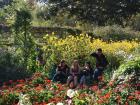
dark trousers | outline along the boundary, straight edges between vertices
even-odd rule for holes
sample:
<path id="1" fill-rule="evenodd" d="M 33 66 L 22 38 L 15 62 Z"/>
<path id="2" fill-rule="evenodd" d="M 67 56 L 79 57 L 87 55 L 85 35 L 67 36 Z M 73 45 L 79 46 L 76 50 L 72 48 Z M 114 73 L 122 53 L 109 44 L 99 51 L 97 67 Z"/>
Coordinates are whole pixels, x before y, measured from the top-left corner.
<path id="1" fill-rule="evenodd" d="M 56 73 L 53 78 L 52 80 L 55 82 L 56 81 L 60 81 L 61 83 L 65 83 L 66 81 L 66 75 L 61 73 Z"/>
<path id="2" fill-rule="evenodd" d="M 98 77 L 102 76 L 103 72 L 104 69 L 100 69 L 99 68 L 95 69 L 93 76 L 93 80 L 99 81 L 97 80 L 99 80 Z"/>

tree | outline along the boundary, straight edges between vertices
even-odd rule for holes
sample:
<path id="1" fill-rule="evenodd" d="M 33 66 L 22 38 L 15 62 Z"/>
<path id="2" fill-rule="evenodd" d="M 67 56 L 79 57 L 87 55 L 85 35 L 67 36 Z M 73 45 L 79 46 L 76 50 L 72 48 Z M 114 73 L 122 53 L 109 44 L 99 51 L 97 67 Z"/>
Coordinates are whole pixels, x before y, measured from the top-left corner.
<path id="1" fill-rule="evenodd" d="M 82 20 L 91 22 L 95 22 L 99 25 L 106 25 L 104 24 L 108 22 L 106 21 L 111 21 L 114 23 L 120 24 L 122 25 L 124 19 L 128 19 L 133 15 L 134 15 L 139 12 L 140 12 L 140 0 L 39 0 L 46 3 L 48 7 L 48 14 L 51 18 L 51 16 L 56 16 L 58 12 L 60 15 L 60 11 L 62 14 L 64 11 L 68 11 L 71 16 L 76 16 L 78 20 Z"/>
<path id="2" fill-rule="evenodd" d="M 11 0 L 0 0 L 0 8 L 2 8 L 6 5 L 8 5 L 13 1 Z"/>
<path id="3" fill-rule="evenodd" d="M 16 11 L 18 11 L 22 9 L 28 8 L 29 10 L 33 10 L 35 7 L 35 0 L 7 0 L 8 1 L 12 1 L 7 4 L 8 5 L 3 5 L 3 8 L 0 8 L 0 23 L 4 23 L 8 25 L 12 25 L 14 23 L 16 15 Z M 6 0 L 4 0 L 2 0 L 4 1 Z"/>
<path id="4" fill-rule="evenodd" d="M 32 37 L 30 32 L 31 26 L 32 17 L 30 12 L 28 11 L 30 10 L 23 9 L 16 12 L 16 19 L 14 25 L 13 25 L 15 33 L 14 40 L 15 38 L 15 44 L 18 45 L 18 46 L 20 49 L 22 53 L 23 61 L 24 66 L 27 67 L 28 59 L 31 53 L 31 49 L 33 48 L 33 42 Z"/>

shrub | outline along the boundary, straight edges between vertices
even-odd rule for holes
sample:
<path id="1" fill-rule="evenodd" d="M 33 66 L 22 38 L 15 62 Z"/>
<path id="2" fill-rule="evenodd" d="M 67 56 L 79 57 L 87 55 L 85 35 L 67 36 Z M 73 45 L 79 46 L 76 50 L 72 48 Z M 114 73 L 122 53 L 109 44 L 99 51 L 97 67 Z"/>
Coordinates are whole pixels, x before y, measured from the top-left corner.
<path id="1" fill-rule="evenodd" d="M 140 31 L 140 14 L 136 14 L 138 15 L 132 17 L 129 23 L 130 27 L 132 27 L 134 30 L 139 31 Z"/>
<path id="2" fill-rule="evenodd" d="M 77 59 L 81 62 L 79 63 L 82 64 L 86 61 L 91 61 L 93 66 L 95 63 L 92 57 L 90 57 L 90 54 L 98 48 L 102 48 L 105 54 L 108 58 L 108 59 L 111 64 L 109 64 L 113 67 L 115 67 L 119 66 L 119 64 L 123 62 L 125 58 L 126 57 L 132 52 L 134 48 L 138 46 L 138 43 L 134 41 L 129 41 L 107 42 L 104 41 L 99 39 L 92 39 L 90 36 L 81 34 L 82 35 L 76 36 L 72 36 L 72 35 L 67 37 L 63 39 L 64 38 L 59 38 L 54 35 L 47 35 L 44 37 L 44 41 L 45 43 L 43 47 L 44 50 L 46 54 L 46 64 L 48 68 L 52 66 L 52 64 L 56 64 L 62 59 L 66 59 L 66 60 L 69 65 L 72 63 L 73 59 Z M 124 54 L 117 54 L 121 52 L 120 51 L 124 52 Z M 125 53 L 125 57 L 124 55 Z"/>
<path id="3" fill-rule="evenodd" d="M 15 54 L 15 50 L 14 47 L 7 47 L 6 46 L 7 50 L 4 48 L 1 49 L 0 54 L 0 78 L 1 82 L 7 81 L 10 80 L 15 80 L 27 77 L 28 76 L 30 75 L 24 70 L 24 66 L 23 68 L 21 61 L 20 63 L 20 57 L 16 52 Z"/>
<path id="4" fill-rule="evenodd" d="M 128 74 L 132 74 L 134 71 L 135 74 L 139 74 L 140 72 L 139 73 L 140 65 L 140 58 L 139 57 L 137 58 L 136 56 L 136 58 L 125 63 L 124 63 L 121 65 L 120 66 L 118 69 L 119 70 L 116 70 L 114 74 L 114 78 L 116 78 L 120 76 L 121 75 L 123 75 L 126 74 L 124 75 Z"/>
<path id="5" fill-rule="evenodd" d="M 112 26 L 98 27 L 95 28 L 93 32 L 94 35 L 103 39 L 104 40 L 113 40 L 113 41 L 128 40 L 139 39 L 140 41 L 140 33 L 132 30 L 129 28 L 123 28 L 120 26 L 114 25 Z"/>

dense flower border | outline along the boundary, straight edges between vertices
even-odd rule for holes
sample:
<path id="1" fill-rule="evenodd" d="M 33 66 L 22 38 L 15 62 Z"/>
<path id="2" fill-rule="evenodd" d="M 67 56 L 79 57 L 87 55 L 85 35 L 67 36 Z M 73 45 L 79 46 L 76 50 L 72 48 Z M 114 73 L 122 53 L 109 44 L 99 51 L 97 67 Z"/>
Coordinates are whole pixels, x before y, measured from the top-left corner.
<path id="1" fill-rule="evenodd" d="M 81 90 L 78 86 L 77 88 L 73 90 L 69 90 L 69 88 L 64 84 L 54 83 L 40 73 L 35 73 L 31 78 L 23 80 L 19 80 L 15 81 L 9 80 L 9 82 L 5 82 L 1 88 L 0 86 L 0 105 L 25 105 L 20 103 L 26 103 L 26 105 L 57 105 L 55 104 L 65 105 L 109 105 L 107 104 L 113 105 L 117 104 L 118 105 L 138 105 L 140 102 L 140 91 L 136 90 L 139 88 L 140 84 L 135 85 L 124 83 L 126 84 L 119 84 L 118 85 L 116 81 L 105 82 L 107 81 L 101 80 L 99 84 L 97 85 L 89 86 L 91 87 L 86 86 L 82 89 Z M 71 96 L 73 97 L 68 97 Z"/>

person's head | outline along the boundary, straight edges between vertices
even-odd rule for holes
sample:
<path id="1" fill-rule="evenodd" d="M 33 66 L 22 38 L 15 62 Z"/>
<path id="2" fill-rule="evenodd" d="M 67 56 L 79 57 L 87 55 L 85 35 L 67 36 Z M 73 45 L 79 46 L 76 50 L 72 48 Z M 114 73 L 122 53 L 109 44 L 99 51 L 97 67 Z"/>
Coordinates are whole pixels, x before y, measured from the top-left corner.
<path id="1" fill-rule="evenodd" d="M 91 65 L 89 61 L 87 61 L 86 63 L 85 61 L 85 66 L 90 67 L 90 65 Z"/>
<path id="2" fill-rule="evenodd" d="M 72 66 L 72 68 L 79 68 L 79 64 L 78 60 L 74 60 Z"/>
<path id="3" fill-rule="evenodd" d="M 100 47 L 98 50 L 97 48 L 97 53 L 99 56 L 102 55 L 102 49 Z"/>
<path id="4" fill-rule="evenodd" d="M 66 65 L 66 61 L 65 60 L 61 60 L 60 64 L 61 66 L 65 66 Z"/>
<path id="5" fill-rule="evenodd" d="M 89 69 L 93 68 L 91 67 L 91 63 L 89 61 L 85 62 L 85 63 L 84 67 L 88 69 Z"/>

